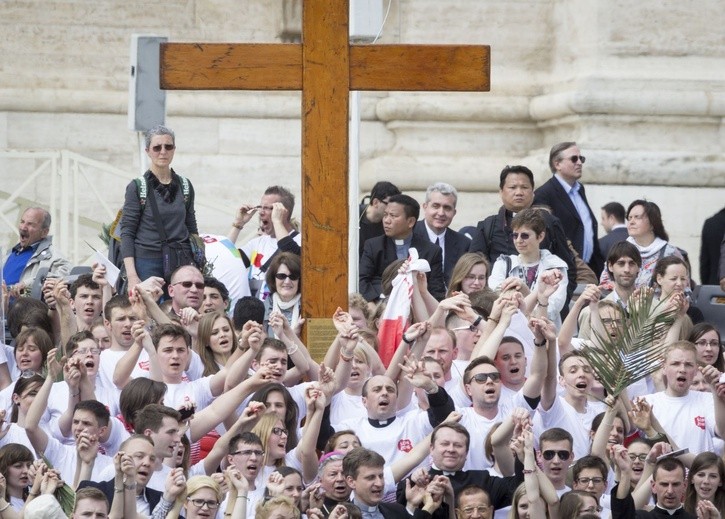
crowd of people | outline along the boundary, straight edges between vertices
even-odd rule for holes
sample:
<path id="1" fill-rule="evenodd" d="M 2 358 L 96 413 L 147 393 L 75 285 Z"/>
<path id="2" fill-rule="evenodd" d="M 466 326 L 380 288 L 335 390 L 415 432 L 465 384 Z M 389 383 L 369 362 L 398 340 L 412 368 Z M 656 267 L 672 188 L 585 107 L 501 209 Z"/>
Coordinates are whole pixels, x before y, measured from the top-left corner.
<path id="1" fill-rule="evenodd" d="M 688 255 L 669 240 L 658 204 L 645 200 L 605 205 L 599 218 L 609 233 L 599 240 L 598 224 L 580 181 L 585 160 L 575 142 L 556 144 L 550 152 L 551 179 L 535 191 L 533 172 L 523 166 L 506 166 L 500 174 L 501 208 L 474 226 L 452 230 L 458 194 L 451 184 L 430 185 L 422 204 L 389 182 L 378 182 L 360 208 L 359 290 L 331 316 L 336 334 L 321 363 L 311 357 L 303 341 L 301 237 L 293 218 L 294 196 L 283 186 L 269 186 L 258 204 L 241 205 L 224 240 L 235 243 L 241 230 L 258 216 L 258 233 L 237 250 L 244 267 L 221 273 L 206 259 L 195 216 L 193 185 L 170 168 L 177 145 L 173 131 L 159 126 L 146 135 L 150 169 L 127 186 L 118 236 L 122 282 L 112 286 L 105 266 L 96 263 L 88 273 L 69 279 L 70 267 L 49 238 L 50 215 L 40 207 L 24 211 L 19 227 L 20 241 L 3 263 L 3 302 L 7 311 L 8 338 L 0 352 L 0 519 L 44 517 L 185 518 L 479 518 L 540 519 L 666 517 L 718 519 L 725 513 L 725 363 L 719 328 L 689 303 L 693 285 Z M 635 343 L 656 356 L 630 359 L 621 371 L 643 373 L 619 388 L 596 359 L 624 355 Z M 702 278 L 725 284 L 722 262 L 708 243 Z M 725 228 L 714 216 L 705 237 L 722 242 Z M 390 334 L 383 322 L 396 314 L 407 318 Z"/>

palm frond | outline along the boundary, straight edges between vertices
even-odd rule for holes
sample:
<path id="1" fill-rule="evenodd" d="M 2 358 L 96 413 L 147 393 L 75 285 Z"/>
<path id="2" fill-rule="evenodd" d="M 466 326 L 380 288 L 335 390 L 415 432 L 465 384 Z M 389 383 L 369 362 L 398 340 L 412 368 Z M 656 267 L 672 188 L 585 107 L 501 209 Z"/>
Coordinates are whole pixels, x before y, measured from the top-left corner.
<path id="1" fill-rule="evenodd" d="M 54 496 L 60 505 L 65 514 L 70 517 L 73 512 L 75 504 L 75 493 L 72 487 L 68 483 L 64 482 L 64 485 L 55 490 Z M 41 458 L 49 468 L 54 468 L 51 462 L 46 458 L 44 454 L 41 454 Z"/>
<path id="2" fill-rule="evenodd" d="M 653 293 L 631 298 L 628 304 L 629 317 L 625 322 L 620 333 L 614 338 L 607 334 L 602 335 L 595 330 L 593 332 L 598 346 L 583 349 L 582 353 L 589 362 L 607 393 L 614 396 L 618 395 L 631 384 L 655 372 L 662 366 L 664 341 L 668 330 L 674 321 L 675 311 L 665 307 L 665 301 L 655 301 Z"/>

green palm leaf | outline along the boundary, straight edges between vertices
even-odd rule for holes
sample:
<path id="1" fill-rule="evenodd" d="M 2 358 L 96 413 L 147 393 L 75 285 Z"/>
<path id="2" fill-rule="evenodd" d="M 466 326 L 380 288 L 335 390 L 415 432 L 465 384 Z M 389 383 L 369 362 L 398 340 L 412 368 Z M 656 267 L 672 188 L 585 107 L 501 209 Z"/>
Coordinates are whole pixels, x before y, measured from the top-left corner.
<path id="1" fill-rule="evenodd" d="M 616 396 L 633 383 L 653 373 L 662 367 L 664 339 L 675 318 L 675 310 L 666 308 L 666 301 L 655 301 L 653 292 L 649 292 L 630 298 L 628 304 L 629 318 L 626 320 L 620 333 L 615 337 L 593 331 L 598 347 L 585 348 L 581 352 L 589 362 L 607 393 Z"/>

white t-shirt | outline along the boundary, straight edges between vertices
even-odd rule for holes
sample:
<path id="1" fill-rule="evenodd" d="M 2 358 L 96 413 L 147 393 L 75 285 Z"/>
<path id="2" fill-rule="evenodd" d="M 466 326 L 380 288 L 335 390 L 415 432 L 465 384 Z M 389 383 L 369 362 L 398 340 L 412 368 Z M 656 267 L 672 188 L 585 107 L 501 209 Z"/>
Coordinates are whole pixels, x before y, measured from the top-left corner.
<path id="1" fill-rule="evenodd" d="M 26 430 L 15 423 L 11 423 L 5 428 L 7 431 L 0 439 L 0 447 L 12 443 L 20 444 L 26 447 L 35 455 L 35 451 L 27 435 Z"/>
<path id="2" fill-rule="evenodd" d="M 360 395 L 350 395 L 343 390 L 332 397 L 330 405 L 330 424 L 335 430 L 340 430 L 339 425 L 342 421 L 363 417 L 367 417 L 367 411 L 364 406 Z"/>
<path id="3" fill-rule="evenodd" d="M 44 452 L 45 457 L 52 463 L 53 467 L 60 472 L 64 481 L 72 485 L 75 475 L 77 456 L 75 446 L 64 445 L 54 438 L 49 436 L 46 448 Z M 96 481 L 104 481 L 111 478 L 101 479 L 102 472 L 110 467 L 113 477 L 115 470 L 112 458 L 99 453 L 96 457 L 90 480 Z"/>
<path id="4" fill-rule="evenodd" d="M 514 397 L 507 404 L 503 405 L 499 402 L 498 411 L 497 415 L 493 418 L 489 419 L 477 413 L 472 407 L 457 409 L 462 415 L 460 422 L 469 432 L 471 440 L 467 457 L 466 463 L 462 470 L 490 470 L 494 465 L 486 458 L 484 446 L 485 441 L 491 429 L 496 423 L 501 422 L 511 414 L 514 408 L 519 407 L 523 407 L 532 414 L 536 411 L 530 407 L 524 398 L 522 392 L 517 392 Z"/>
<path id="5" fill-rule="evenodd" d="M 164 397 L 164 405 L 178 410 L 186 402 L 193 402 L 196 406 L 197 411 L 204 409 L 214 400 L 210 386 L 211 375 L 197 380 L 175 384 L 167 384 L 167 391 Z"/>
<path id="6" fill-rule="evenodd" d="M 606 405 L 599 402 L 588 402 L 585 413 L 580 413 L 565 400 L 562 396 L 557 396 L 550 410 L 546 411 L 540 406 L 538 408 L 538 414 L 541 418 L 541 427 L 545 430 L 555 427 L 561 428 L 570 432 L 574 440 L 573 446 L 574 460 L 578 459 L 589 454 L 590 450 L 590 437 L 591 425 L 594 418 L 600 413 L 606 411 Z"/>
<path id="7" fill-rule="evenodd" d="M 399 459 L 412 449 L 414 445 L 421 441 L 433 428 L 430 423 L 427 412 L 416 410 L 397 416 L 393 421 L 382 427 L 373 427 L 367 417 L 349 419 L 340 423 L 340 430 L 354 430 L 361 441 L 362 446 L 374 450 L 383 456 L 388 464 Z"/>
<path id="8" fill-rule="evenodd" d="M 689 448 L 690 453 L 696 455 L 705 451 L 713 451 L 715 446 L 713 440 L 715 433 L 715 419 L 713 395 L 705 392 L 689 391 L 687 395 L 680 397 L 667 396 L 664 391 L 649 395 L 644 398 L 652 405 L 652 411 L 669 436 L 678 444 L 679 448 Z"/>

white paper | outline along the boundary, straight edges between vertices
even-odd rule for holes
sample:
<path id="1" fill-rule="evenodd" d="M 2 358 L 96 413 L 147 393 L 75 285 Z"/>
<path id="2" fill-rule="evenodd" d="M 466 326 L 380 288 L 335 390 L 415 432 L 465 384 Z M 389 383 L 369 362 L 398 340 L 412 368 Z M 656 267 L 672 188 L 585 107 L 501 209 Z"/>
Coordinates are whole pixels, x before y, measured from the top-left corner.
<path id="1" fill-rule="evenodd" d="M 118 279 L 120 273 L 120 269 L 115 265 L 105 256 L 99 252 L 95 250 L 94 256 L 95 262 L 101 264 L 106 267 L 106 278 L 111 287 L 115 286 Z"/>

